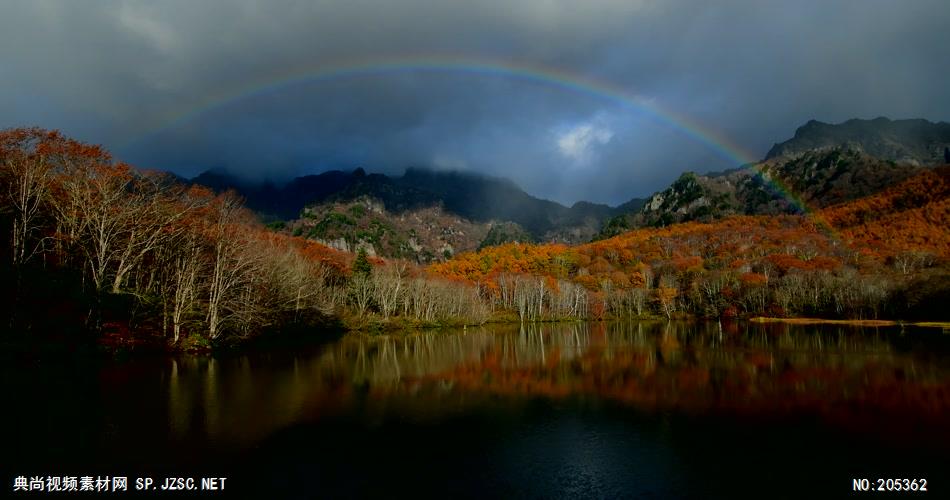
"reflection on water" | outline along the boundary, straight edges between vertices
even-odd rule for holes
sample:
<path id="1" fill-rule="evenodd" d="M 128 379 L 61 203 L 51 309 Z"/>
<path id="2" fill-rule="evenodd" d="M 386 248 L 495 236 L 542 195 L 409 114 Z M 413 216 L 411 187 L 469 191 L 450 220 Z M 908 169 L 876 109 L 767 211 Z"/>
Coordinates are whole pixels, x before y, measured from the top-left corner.
<path id="1" fill-rule="evenodd" d="M 253 361 L 247 356 L 220 360 L 210 357 L 184 357 L 170 360 L 162 373 L 163 377 L 167 375 L 167 387 L 161 396 L 167 398 L 168 426 L 171 437 L 179 440 L 201 435 L 215 440 L 242 441 L 257 439 L 280 427 L 305 417 L 303 409 L 308 399 L 318 395 L 322 398 L 327 396 L 311 363 L 294 356 L 282 363 L 272 363 L 268 357 Z"/>
<path id="2" fill-rule="evenodd" d="M 395 336 L 352 335 L 314 352 L 254 354 L 228 358 L 184 357 L 168 361 L 161 369 L 167 403 L 169 433 L 177 439 L 199 436 L 240 442 L 253 441 L 291 423 L 342 414 L 379 417 L 389 412 L 416 415 L 460 411 L 496 398 L 579 398 L 611 401 L 646 412 L 674 411 L 692 414 L 808 414 L 854 429 L 886 422 L 938 426 L 950 413 L 950 375 L 944 358 L 934 355 L 929 345 L 904 347 L 899 332 L 845 327 L 823 328 L 780 325 L 641 323 L 577 323 L 473 328 Z M 922 339 L 940 333 L 918 332 Z"/>
<path id="3" fill-rule="evenodd" d="M 3 388 L 11 405 L 1 414 L 5 451 L 0 468 L 15 474 L 56 473 L 50 466 L 80 474 L 173 471 L 193 475 L 211 471 L 246 479 L 245 483 L 276 499 L 274 487 L 291 496 L 302 483 L 317 488 L 301 496 L 392 496 L 393 491 L 435 496 L 579 496 L 734 497 L 733 481 L 753 479 L 762 488 L 809 463 L 825 485 L 845 488 L 853 474 L 940 473 L 950 450 L 947 421 L 950 416 L 950 337 L 937 331 L 749 324 L 626 322 L 511 325 L 386 336 L 349 335 L 321 347 L 230 355 L 140 359 L 113 363 L 82 362 L 3 367 Z M 381 480 L 365 482 L 367 472 Z"/>

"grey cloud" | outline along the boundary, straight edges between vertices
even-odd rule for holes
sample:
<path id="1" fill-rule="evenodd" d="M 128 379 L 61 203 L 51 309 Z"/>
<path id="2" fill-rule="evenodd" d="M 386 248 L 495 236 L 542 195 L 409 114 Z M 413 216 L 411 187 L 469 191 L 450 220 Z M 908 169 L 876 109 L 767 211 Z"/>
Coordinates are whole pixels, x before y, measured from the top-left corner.
<path id="1" fill-rule="evenodd" d="M 831 121 L 880 115 L 948 120 L 950 97 L 945 91 L 946 61 L 950 60 L 950 5 L 938 0 L 827 2 L 564 0 L 406 1 L 207 1 L 4 2 L 0 12 L 0 127 L 31 125 L 58 128 L 71 135 L 112 148 L 122 160 L 190 175 L 208 167 L 224 165 L 253 177 L 277 177 L 361 165 L 370 170 L 397 172 L 409 164 L 464 168 L 510 177 L 534 194 L 569 203 L 581 199 L 616 203 L 660 189 L 684 170 L 726 169 L 736 163 L 640 111 L 609 99 L 497 75 L 442 72 L 391 73 L 285 86 L 230 102 L 161 130 L 176 110 L 200 109 L 218 96 L 309 67 L 331 66 L 362 59 L 394 59 L 411 54 L 456 54 L 549 67 L 621 87 L 691 119 L 758 156 L 810 118 Z M 611 140 L 591 142 L 586 163 L 559 153 L 555 134 L 606 117 Z"/>

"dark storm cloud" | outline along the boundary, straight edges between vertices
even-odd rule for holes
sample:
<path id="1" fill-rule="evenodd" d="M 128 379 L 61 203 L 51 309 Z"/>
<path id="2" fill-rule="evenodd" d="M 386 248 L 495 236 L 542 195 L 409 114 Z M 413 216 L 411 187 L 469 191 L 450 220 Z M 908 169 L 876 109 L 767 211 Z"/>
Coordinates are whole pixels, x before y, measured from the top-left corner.
<path id="1" fill-rule="evenodd" d="M 30 125 L 62 129 L 68 134 L 112 148 L 120 159 L 190 175 L 210 166 L 225 166 L 254 177 L 272 177 L 360 165 L 368 169 L 396 172 L 410 164 L 478 171 L 510 177 L 534 194 L 569 202 L 584 199 L 617 203 L 662 188 L 681 171 L 723 169 L 734 163 L 673 128 L 617 101 L 496 75 L 441 72 L 390 73 L 285 86 L 222 105 L 161 128 L 182 111 L 199 110 L 223 94 L 302 69 L 365 59 L 393 59 L 412 54 L 458 54 L 548 67 L 609 83 L 704 125 L 758 157 L 809 118 L 835 122 L 855 117 L 950 119 L 950 95 L 945 90 L 950 48 L 950 6 L 945 1 L 781 2 L 731 2 L 604 0 L 372 1 L 221 1 L 68 2 L 16 1 L 0 5 L 0 127 Z"/>

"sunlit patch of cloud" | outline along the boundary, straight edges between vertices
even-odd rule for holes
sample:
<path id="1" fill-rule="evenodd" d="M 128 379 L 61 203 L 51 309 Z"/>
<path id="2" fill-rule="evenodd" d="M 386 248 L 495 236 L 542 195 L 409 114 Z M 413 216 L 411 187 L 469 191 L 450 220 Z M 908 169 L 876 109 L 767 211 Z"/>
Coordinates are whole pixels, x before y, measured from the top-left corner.
<path id="1" fill-rule="evenodd" d="M 584 166 L 590 164 L 594 158 L 598 147 L 608 144 L 614 136 L 614 130 L 599 120 L 579 123 L 560 131 L 556 133 L 556 145 L 561 155 L 570 160 L 577 166 Z"/>

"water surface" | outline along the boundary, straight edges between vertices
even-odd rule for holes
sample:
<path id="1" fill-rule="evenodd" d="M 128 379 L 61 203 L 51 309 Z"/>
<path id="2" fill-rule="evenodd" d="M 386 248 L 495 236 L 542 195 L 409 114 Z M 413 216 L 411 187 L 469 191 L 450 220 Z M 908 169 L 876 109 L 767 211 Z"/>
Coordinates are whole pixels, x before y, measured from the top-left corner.
<path id="1" fill-rule="evenodd" d="M 3 369 L 5 394 L 3 471 L 15 475 L 227 475 L 231 494 L 300 497 L 375 496 L 671 498 L 837 496 L 851 492 L 853 478 L 928 478 L 931 497 L 946 493 L 950 452 L 950 363 L 947 336 L 940 331 L 780 325 L 621 322 L 498 326 L 386 336 L 349 335 L 325 345 L 241 354 L 138 359 L 120 362 L 37 362 L 12 364 Z"/>

